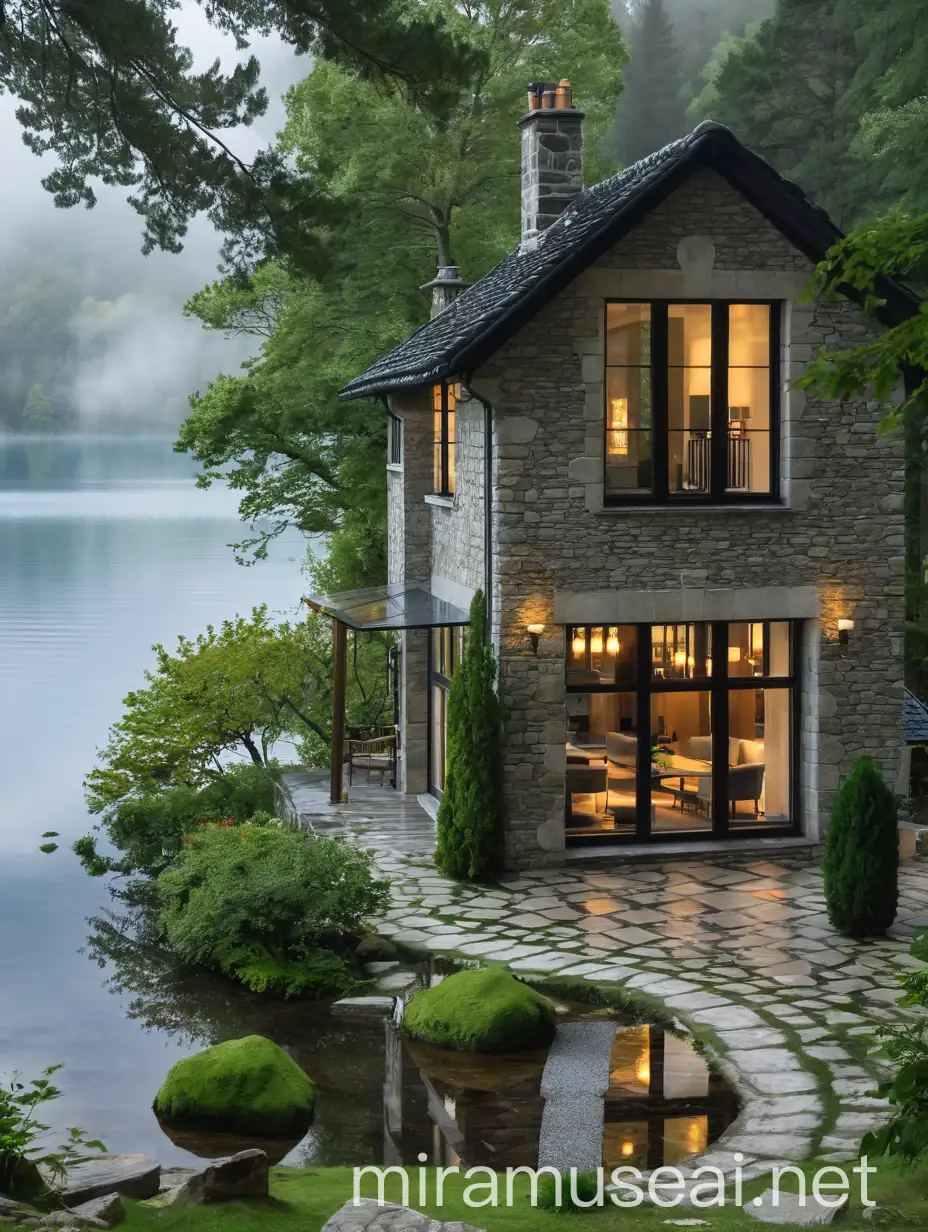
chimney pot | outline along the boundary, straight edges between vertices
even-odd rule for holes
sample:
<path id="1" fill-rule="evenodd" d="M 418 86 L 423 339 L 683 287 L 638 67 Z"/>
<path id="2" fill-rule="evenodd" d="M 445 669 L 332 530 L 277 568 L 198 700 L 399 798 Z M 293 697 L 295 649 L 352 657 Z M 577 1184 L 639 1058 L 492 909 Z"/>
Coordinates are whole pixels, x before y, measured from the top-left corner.
<path id="1" fill-rule="evenodd" d="M 574 108 L 570 83 L 566 78 L 557 83 L 535 82 L 529 88 L 529 109 L 519 122 L 522 132 L 521 182 L 522 186 L 522 245 L 526 250 L 534 247 L 541 233 L 567 209 L 582 190 L 582 137 L 584 113 Z"/>
<path id="2" fill-rule="evenodd" d="M 432 296 L 430 319 L 435 317 L 448 306 L 469 284 L 460 277 L 459 267 L 452 265 L 450 266 L 439 266 L 436 278 L 421 286 L 421 290 L 431 290 Z"/>

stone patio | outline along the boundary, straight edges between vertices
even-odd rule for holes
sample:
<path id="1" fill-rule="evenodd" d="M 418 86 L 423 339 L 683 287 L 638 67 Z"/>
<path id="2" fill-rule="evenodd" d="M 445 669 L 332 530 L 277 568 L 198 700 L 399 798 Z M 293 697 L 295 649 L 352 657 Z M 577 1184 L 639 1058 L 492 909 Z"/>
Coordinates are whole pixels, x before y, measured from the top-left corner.
<path id="1" fill-rule="evenodd" d="M 885 1105 L 870 1094 L 883 1072 L 872 1054 L 874 1029 L 910 1014 L 897 1005 L 897 965 L 916 965 L 907 950 L 916 926 L 928 923 L 928 861 L 915 860 L 900 867 L 900 910 L 890 938 L 861 943 L 836 935 L 826 918 L 819 867 L 804 855 L 788 854 L 777 860 L 725 855 L 623 866 L 619 852 L 610 867 L 576 867 L 516 874 L 489 888 L 447 881 L 431 865 L 429 839 L 435 825 L 413 801 L 374 788 L 355 790 L 351 805 L 332 810 L 320 789 L 290 785 L 299 821 L 321 832 L 350 834 L 374 851 L 378 867 L 391 878 L 393 903 L 378 927 L 385 935 L 438 952 L 505 962 L 517 973 L 568 975 L 627 989 L 630 995 L 661 1006 L 711 1054 L 742 1097 L 742 1115 L 693 1167 L 713 1163 L 729 1172 L 741 1162 L 747 1177 L 768 1171 L 773 1162 L 819 1157 L 840 1161 L 855 1157 L 862 1135 L 885 1120 Z M 391 820 L 386 814 L 401 805 L 403 812 Z"/>

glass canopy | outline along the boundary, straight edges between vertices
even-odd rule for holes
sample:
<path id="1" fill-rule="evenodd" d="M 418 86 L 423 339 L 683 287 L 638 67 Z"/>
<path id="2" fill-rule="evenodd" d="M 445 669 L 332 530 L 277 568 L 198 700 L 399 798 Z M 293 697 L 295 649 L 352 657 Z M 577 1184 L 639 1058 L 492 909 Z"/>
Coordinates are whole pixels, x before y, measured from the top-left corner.
<path id="1" fill-rule="evenodd" d="M 303 597 L 307 605 L 357 630 L 404 630 L 469 625 L 469 616 L 466 611 L 436 597 L 426 586 L 402 583 L 393 583 L 377 587 L 341 592 L 330 595 L 310 595 Z"/>

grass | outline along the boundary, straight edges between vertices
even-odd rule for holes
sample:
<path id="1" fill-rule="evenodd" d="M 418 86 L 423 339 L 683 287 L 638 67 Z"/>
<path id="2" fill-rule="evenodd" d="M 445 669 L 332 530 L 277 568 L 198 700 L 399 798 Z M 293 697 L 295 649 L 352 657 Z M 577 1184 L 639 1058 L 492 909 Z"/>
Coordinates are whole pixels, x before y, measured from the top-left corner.
<path id="1" fill-rule="evenodd" d="M 271 1171 L 271 1197 L 266 1200 L 239 1200 L 219 1205 L 154 1212 L 128 1200 L 126 1229 L 159 1232 L 318 1232 L 331 1215 L 353 1196 L 353 1172 L 351 1168 L 277 1169 Z M 442 1207 L 426 1201 L 420 1208 L 437 1220 L 458 1221 L 494 1232 L 566 1232 L 582 1227 L 591 1232 L 666 1232 L 666 1220 L 698 1217 L 707 1220 L 714 1232 L 758 1231 L 763 1226 L 733 1206 L 700 1210 L 684 1207 L 658 1209 L 646 1206 L 623 1210 L 615 1207 L 578 1214 L 553 1213 L 530 1207 L 527 1177 L 517 1177 L 513 1205 L 476 1209 L 463 1202 L 464 1184 L 461 1178 L 446 1179 Z M 888 1218 L 881 1228 L 928 1227 L 928 1162 L 917 1169 L 904 1172 L 889 1164 L 880 1164 L 878 1174 L 870 1179 L 870 1198 L 886 1209 Z M 863 1218 L 861 1207 L 852 1194 L 852 1209 L 839 1225 L 847 1231 L 875 1227 Z M 416 1200 L 419 1169 L 408 1169 L 410 1205 L 420 1207 Z M 386 1200 L 401 1201 L 399 1177 L 388 1178 Z M 768 1187 L 767 1180 L 744 1186 L 745 1201 Z M 435 1169 L 425 1169 L 429 1198 L 435 1195 Z M 376 1197 L 374 1178 L 367 1178 L 361 1196 Z M 802 1164 L 804 1173 L 811 1176 L 820 1164 Z M 484 1188 L 471 1195 L 479 1199 L 488 1193 Z M 482 1174 L 471 1181 L 480 1184 L 487 1178 Z M 784 1191 L 797 1185 L 783 1183 Z"/>

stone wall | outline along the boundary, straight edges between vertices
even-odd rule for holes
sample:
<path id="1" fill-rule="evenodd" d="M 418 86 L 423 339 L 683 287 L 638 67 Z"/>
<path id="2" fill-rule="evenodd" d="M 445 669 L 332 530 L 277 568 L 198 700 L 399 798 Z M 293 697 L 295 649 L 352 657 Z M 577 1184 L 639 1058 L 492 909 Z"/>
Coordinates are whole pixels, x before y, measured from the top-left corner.
<path id="1" fill-rule="evenodd" d="M 458 404 L 456 412 L 455 496 L 447 501 L 431 503 L 431 576 L 435 579 L 443 579 L 462 589 L 457 598 L 460 604 L 477 589 L 485 586 L 484 441 L 484 408 L 480 401 L 476 398 Z"/>
<path id="2" fill-rule="evenodd" d="M 902 442 L 875 435 L 884 407 L 860 397 L 840 404 L 783 390 L 783 508 L 731 507 L 719 510 L 603 509 L 603 301 L 606 296 L 768 298 L 783 301 L 783 385 L 796 379 L 819 346 L 853 345 L 873 336 L 874 324 L 849 302 L 806 305 L 795 302 L 812 268 L 760 215 L 712 172 L 692 179 L 520 331 L 473 379 L 472 386 L 493 401 L 498 551 L 501 693 L 507 711 L 506 794 L 509 862 L 515 867 L 562 860 L 565 726 L 564 633 L 554 622 L 555 594 L 651 590 L 704 590 L 816 586 L 820 600 L 820 620 L 807 622 L 803 749 L 804 824 L 811 833 L 824 824 L 838 781 L 859 753 L 872 753 L 894 779 L 900 741 L 903 609 Z M 836 645 L 838 616 L 852 615 L 857 626 L 846 650 Z M 536 659 L 524 631 L 528 621 L 542 621 L 548 626 Z"/>

